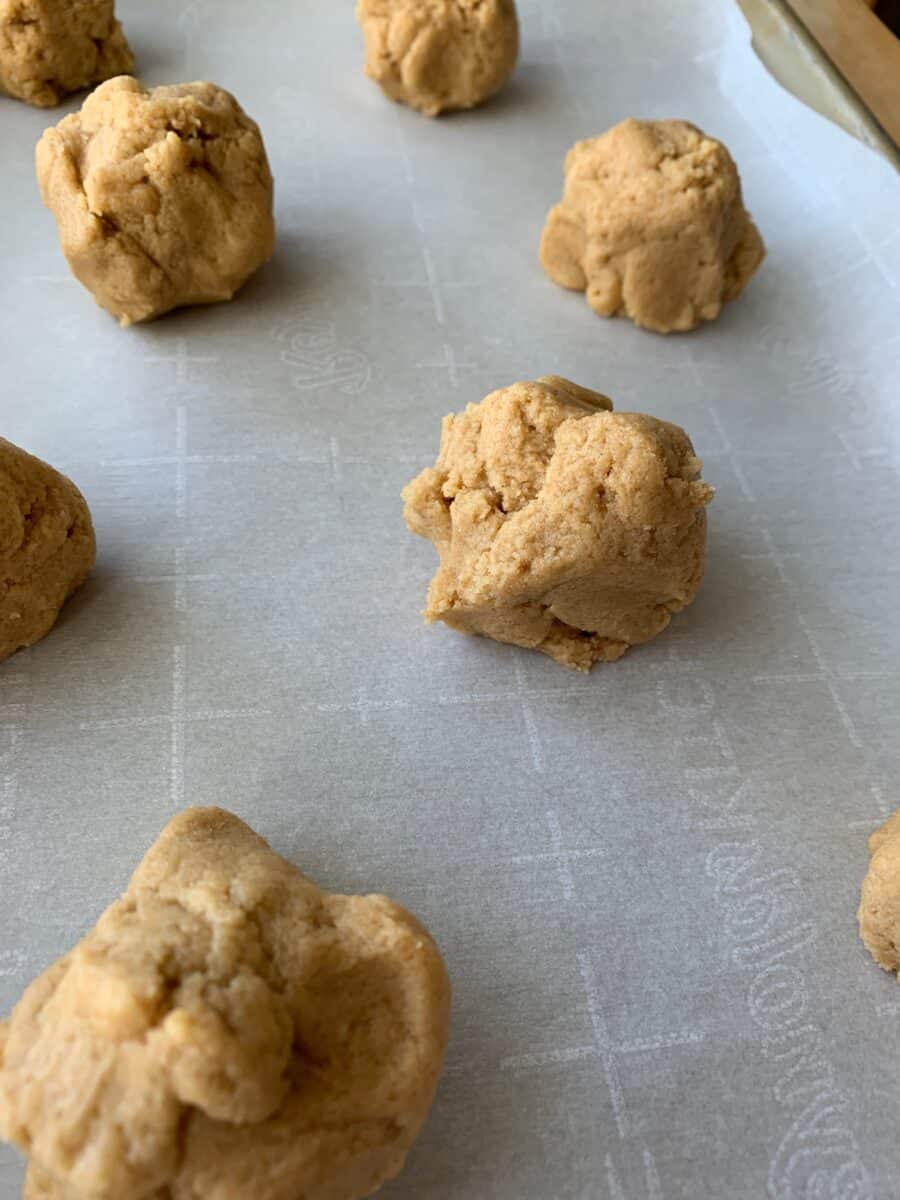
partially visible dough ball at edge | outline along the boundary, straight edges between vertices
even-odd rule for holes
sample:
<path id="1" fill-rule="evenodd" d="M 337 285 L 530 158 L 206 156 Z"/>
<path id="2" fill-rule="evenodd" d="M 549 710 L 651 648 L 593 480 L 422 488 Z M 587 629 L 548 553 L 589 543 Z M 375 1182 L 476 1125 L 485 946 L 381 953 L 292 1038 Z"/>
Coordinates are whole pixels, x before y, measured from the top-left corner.
<path id="1" fill-rule="evenodd" d="M 434 118 L 444 112 L 472 108 L 488 100 L 504 85 L 512 73 L 518 57 L 519 29 L 514 0 L 400 0 L 357 0 L 357 18 L 362 28 L 366 51 L 365 73 L 379 85 L 388 97 Z"/>
<path id="2" fill-rule="evenodd" d="M 52 629 L 66 600 L 87 578 L 96 558 L 96 541 L 88 505 L 77 487 L 54 468 L 8 442 L 0 438 L 0 661 L 43 638 Z"/>
<path id="3" fill-rule="evenodd" d="M 64 4 L 56 0 L 0 0 L 0 91 L 38 107 L 48 108 L 59 104 L 68 95 L 134 69 L 134 58 L 121 27 L 115 17 L 113 0 L 81 0 L 76 4 Z"/>
<path id="4" fill-rule="evenodd" d="M 861 938 L 877 964 L 889 972 L 900 973 L 900 809 L 873 833 L 869 839 L 870 863 L 862 885 L 860 903 L 857 916 Z"/>
<path id="5" fill-rule="evenodd" d="M 442 958 L 426 930 L 412 915 L 383 896 L 341 896 L 318 889 L 233 815 L 218 809 L 189 809 L 172 820 L 138 867 L 124 896 L 109 907 L 82 941 L 31 983 L 0 1031 L 0 1131 L 31 1154 L 27 1194 L 47 1200 L 121 1200 L 125 1196 L 201 1196 L 208 1200 L 251 1196 L 263 1200 L 360 1200 L 399 1171 L 432 1101 L 446 1043 L 450 988 Z"/>

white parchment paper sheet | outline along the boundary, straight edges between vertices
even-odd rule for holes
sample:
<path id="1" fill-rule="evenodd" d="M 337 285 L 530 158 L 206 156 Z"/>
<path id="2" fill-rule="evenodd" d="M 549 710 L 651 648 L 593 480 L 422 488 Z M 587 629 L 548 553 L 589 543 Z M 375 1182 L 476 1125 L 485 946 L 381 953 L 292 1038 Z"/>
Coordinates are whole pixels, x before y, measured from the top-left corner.
<path id="1" fill-rule="evenodd" d="M 403 1176 L 383 1193 L 395 1200 L 727 1200 L 897 1198 L 900 993 L 860 947 L 853 921 L 870 829 L 900 801 L 898 577 L 898 185 L 890 167 L 781 91 L 755 61 L 741 17 L 716 0 L 617 3 L 523 0 L 523 61 L 512 85 L 484 110 L 432 123 L 385 101 L 364 76 L 351 2 L 121 1 L 120 12 L 149 84 L 208 77 L 232 89 L 263 128 L 277 179 L 278 255 L 236 301 L 123 332 L 69 278 L 32 175 L 32 145 L 53 116 L 0 100 L 0 433 L 67 470 L 89 497 L 100 540 L 99 568 L 50 638 L 0 667 L 0 1011 L 111 902 L 170 814 L 188 804 L 225 804 L 319 882 L 334 889 L 387 891 L 422 915 L 440 940 L 456 985 L 453 1038 L 436 1108 Z M 418 614 L 435 560 L 430 546 L 405 534 L 397 492 L 436 453 L 440 417 L 500 385 L 556 371 L 689 429 L 713 485 L 708 576 L 698 601 L 656 642 L 583 679 L 535 655 L 423 626 Z M 735 154 L 770 257 L 744 297 L 708 329 L 665 339 L 592 316 L 582 297 L 552 287 L 535 262 L 542 219 L 559 194 L 565 149 L 628 115 L 687 117 L 724 140 Z M 0 1196 L 18 1195 L 20 1160 L 1 1152 Z"/>

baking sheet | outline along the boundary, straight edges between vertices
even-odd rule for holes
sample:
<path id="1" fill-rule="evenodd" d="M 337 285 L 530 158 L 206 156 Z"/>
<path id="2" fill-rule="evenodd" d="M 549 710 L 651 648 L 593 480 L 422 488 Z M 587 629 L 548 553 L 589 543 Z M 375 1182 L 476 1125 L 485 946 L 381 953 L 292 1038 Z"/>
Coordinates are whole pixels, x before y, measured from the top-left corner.
<path id="1" fill-rule="evenodd" d="M 435 124 L 388 103 L 360 74 L 360 40 L 349 3 L 122 2 L 119 10 L 150 84 L 209 77 L 232 89 L 263 128 L 277 179 L 278 255 L 236 301 L 123 332 L 69 279 L 33 180 L 30 151 L 48 115 L 0 101 L 0 433 L 67 470 L 89 498 L 99 534 L 99 567 L 50 638 L 0 667 L 0 1009 L 93 923 L 171 814 L 189 803 L 229 806 L 321 884 L 341 890 L 383 890 L 415 909 L 439 938 L 456 985 L 452 1044 L 434 1112 L 403 1176 L 383 1192 L 394 1200 L 657 1200 L 896 1197 L 900 993 L 860 947 L 853 922 L 870 829 L 898 803 L 898 333 L 898 180 L 885 162 L 780 90 L 755 59 L 739 11 L 713 1 L 617 5 L 523 0 L 523 61 L 512 85 L 489 107 Z M 398 490 L 436 454 L 440 416 L 510 381 L 558 372 L 689 429 L 713 484 L 708 575 L 698 600 L 658 641 L 583 679 L 536 655 L 422 626 L 418 614 L 435 560 L 429 545 L 404 533 Z M 745 296 L 702 332 L 663 339 L 592 315 L 581 297 L 552 287 L 535 263 L 542 218 L 558 196 L 566 147 L 629 115 L 687 117 L 727 142 L 770 254 Z M 0 1150 L 0 1196 L 18 1195 L 20 1160 Z"/>

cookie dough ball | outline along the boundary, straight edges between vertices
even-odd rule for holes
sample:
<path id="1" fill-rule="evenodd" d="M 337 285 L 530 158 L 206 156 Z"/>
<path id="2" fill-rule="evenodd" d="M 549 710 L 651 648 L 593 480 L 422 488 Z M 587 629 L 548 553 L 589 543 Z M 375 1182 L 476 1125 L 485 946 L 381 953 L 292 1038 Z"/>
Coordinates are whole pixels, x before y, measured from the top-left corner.
<path id="1" fill-rule="evenodd" d="M 0 438 L 0 661 L 40 640 L 51 630 L 67 598 L 83 583 L 95 562 L 96 544 L 90 513 L 83 497 L 73 483 L 49 465 Z"/>
<path id="2" fill-rule="evenodd" d="M 699 478 L 701 466 L 685 433 L 678 427 L 639 413 L 612 413 L 609 399 L 554 376 L 515 384 L 444 420 L 439 458 L 403 490 L 408 529 L 433 541 L 441 562 L 429 588 L 425 617 L 463 631 L 542 651 L 564 665 L 586 671 L 596 662 L 617 660 L 630 645 L 651 640 L 695 595 L 703 574 L 706 527 L 705 507 L 714 494 Z"/>
<path id="3" fill-rule="evenodd" d="M 137 869 L 124 896 L 109 908 L 86 938 L 32 983 L 0 1032 L 0 1134 L 30 1153 L 29 1187 L 45 1200 L 109 1200 L 201 1197 L 205 1200 L 358 1200 L 399 1172 L 431 1104 L 444 1052 L 450 990 L 441 956 L 426 930 L 410 914 L 383 896 L 342 896 L 318 889 L 233 815 L 218 809 L 191 809 L 172 820 Z"/>
<path id="4" fill-rule="evenodd" d="M 517 13 L 512 0 L 358 0 L 357 17 L 363 29 L 366 51 L 366 72 L 391 99 L 406 104 L 431 117 L 447 110 L 474 108 L 497 92 L 512 74 L 518 55 L 519 39 Z"/>
<path id="5" fill-rule="evenodd" d="M 119 23 L 115 18 L 113 0 L 80 0 L 63 4 L 58 0 L 0 0 L 0 91 L 40 107 L 53 107 L 70 93 L 87 88 L 117 75 L 130 73 L 134 67 L 134 59 Z"/>
<path id="6" fill-rule="evenodd" d="M 863 883 L 858 917 L 860 933 L 863 941 L 877 963 L 889 972 L 900 972 L 900 811 L 896 811 L 879 829 L 872 834 L 869 840 L 871 859 L 868 871 Z"/>
<path id="7" fill-rule="evenodd" d="M 598 137 L 576 143 L 566 156 L 563 200 L 549 212 L 540 247 L 540 260 L 549 277 L 561 287 L 585 292 L 590 307 L 602 317 L 625 316 L 644 328 L 658 332 L 687 331 L 718 316 L 724 301 L 737 297 L 760 265 L 765 253 L 761 237 L 744 207 L 738 170 L 726 147 L 686 122 L 672 120 L 652 122 L 628 119 Z"/>
<path id="8" fill-rule="evenodd" d="M 37 147 L 37 173 L 43 199 L 57 220 L 62 248 L 74 274 L 123 325 L 148 320 L 176 307 L 228 300 L 271 255 L 274 241 L 273 183 L 259 129 L 227 91 L 205 82 L 145 89 L 134 78 L 120 77 L 105 83 L 90 95 L 80 110 L 45 132 Z"/>

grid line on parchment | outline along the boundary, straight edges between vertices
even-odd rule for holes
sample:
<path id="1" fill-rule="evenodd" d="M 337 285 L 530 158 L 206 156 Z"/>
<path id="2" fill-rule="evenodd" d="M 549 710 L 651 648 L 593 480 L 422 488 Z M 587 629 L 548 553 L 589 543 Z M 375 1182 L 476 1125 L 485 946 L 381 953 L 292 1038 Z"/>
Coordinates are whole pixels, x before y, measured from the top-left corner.
<path id="1" fill-rule="evenodd" d="M 130 460 L 133 466 L 162 463 L 174 468 L 174 507 L 178 530 L 174 552 L 174 572 L 126 577 L 135 581 L 172 583 L 174 587 L 174 642 L 171 653 L 170 705 L 168 712 L 133 716 L 119 716 L 78 721 L 78 728 L 83 731 L 123 728 L 143 728 L 161 725 L 169 727 L 169 801 L 175 809 L 182 809 L 186 803 L 187 729 L 192 723 L 244 720 L 271 716 L 270 709 L 258 708 L 190 710 L 187 702 L 188 680 L 188 657 L 181 623 L 189 617 L 189 585 L 193 582 L 219 579 L 216 574 L 192 574 L 189 570 L 190 539 L 188 532 L 190 514 L 188 469 L 191 463 L 209 461 L 206 456 L 189 455 L 189 412 L 185 403 L 177 403 L 175 410 L 175 454 L 158 459 Z M 175 356 L 152 356 L 151 362 L 176 364 L 178 395 L 185 385 L 185 374 L 190 363 L 215 361 L 211 359 L 186 354 L 186 339 L 178 339 Z"/>
<path id="2" fill-rule="evenodd" d="M 456 693 L 430 693 L 414 698 L 391 696 L 385 697 L 369 696 L 365 688 L 359 688 L 353 700 L 292 704 L 292 713 L 328 716 L 339 714 L 355 714 L 365 720 L 372 714 L 416 710 L 424 708 L 516 706 L 524 697 L 527 701 L 562 702 L 582 701 L 590 696 L 590 684 L 579 680 L 568 686 L 536 686 Z M 140 716 L 117 716 L 82 720 L 77 723 L 78 728 L 86 731 L 107 728 L 164 724 L 171 720 L 171 714 L 167 712 Z M 194 722 L 243 718 L 272 717 L 273 709 L 249 706 L 245 708 L 204 709 L 187 712 L 184 719 L 190 723 Z M 687 661 L 681 657 L 657 662 L 656 668 L 683 671 Z M 172 582 L 174 575 L 152 577 L 154 581 Z M 187 576 L 188 581 L 210 578 L 206 576 Z"/>
<path id="3" fill-rule="evenodd" d="M 551 862 L 555 865 L 563 901 L 567 903 L 573 899 L 575 894 L 575 883 L 572 867 L 573 862 L 582 859 L 604 857 L 607 851 L 602 847 L 580 847 L 576 849 L 567 849 L 558 810 L 550 808 L 545 814 L 545 821 L 549 831 L 551 846 L 550 850 L 516 855 L 511 858 L 511 863 L 518 865 Z"/>
<path id="4" fill-rule="evenodd" d="M 452 346 L 445 341 L 442 346 L 443 358 L 436 361 L 422 361 L 415 364 L 418 369 L 446 370 L 450 384 L 455 389 L 459 389 L 461 381 L 459 372 L 463 370 L 478 370 L 477 364 L 458 359 Z"/>
<path id="5" fill-rule="evenodd" d="M 889 815 L 890 807 L 877 780 L 871 777 L 872 768 L 863 738 L 844 698 L 842 688 L 845 681 L 891 679 L 895 673 L 888 670 L 840 670 L 831 666 L 808 614 L 800 611 L 787 564 L 803 559 L 802 554 L 780 551 L 770 529 L 757 526 L 757 532 L 766 547 L 765 552 L 741 555 L 744 560 L 772 561 L 783 593 L 789 601 L 817 668 L 814 672 L 774 672 L 753 677 L 753 684 L 779 687 L 802 684 L 824 685 L 850 745 L 864 756 L 868 791 L 875 801 L 880 817 L 847 822 L 851 828 L 870 827 L 881 823 Z M 899 460 L 886 454 L 882 448 L 863 450 L 853 447 L 846 430 L 832 430 L 832 434 L 840 444 L 840 450 L 826 452 L 825 458 L 845 457 L 854 471 L 862 470 L 863 458 L 887 459 L 895 470 L 900 471 Z M 715 402 L 709 402 L 710 413 L 720 437 L 720 451 L 729 461 L 736 476 L 744 499 L 752 505 L 756 504 L 752 490 L 739 470 L 738 459 L 720 422 L 715 416 Z M 699 390 L 703 388 L 703 379 L 695 359 L 688 350 Z M 877 1011 L 879 1016 L 886 1007 L 894 1012 L 895 1005 L 882 1006 Z M 832 372 L 833 378 L 841 383 L 842 375 Z"/>
<path id="6" fill-rule="evenodd" d="M 664 1200 L 662 1187 L 654 1156 L 648 1148 L 643 1148 L 641 1159 L 644 1170 L 644 1179 L 647 1200 Z M 608 1200 L 629 1200 L 628 1194 L 624 1187 L 616 1170 L 612 1153 L 608 1151 L 604 1159 L 605 1164 L 609 1194 Z"/>
<path id="7" fill-rule="evenodd" d="M 788 555 L 779 550 L 769 528 L 759 528 L 759 518 L 755 517 L 758 535 L 766 545 L 766 552 L 742 557 L 772 561 L 786 598 L 791 602 L 797 620 L 818 668 L 818 673 L 779 673 L 755 676 L 754 682 L 758 684 L 766 683 L 777 686 L 790 682 L 798 683 L 817 682 L 824 684 L 849 741 L 856 750 L 863 750 L 864 746 L 859 732 L 840 691 L 840 675 L 830 667 L 807 616 L 798 610 L 786 563 L 800 556 L 794 554 Z M 737 457 L 717 414 L 714 398 L 706 402 L 721 441 L 720 451 L 728 460 L 737 479 L 745 500 L 752 505 L 757 504 L 753 492 L 739 472 Z M 701 394 L 705 391 L 703 377 L 695 357 L 689 347 L 688 352 L 696 383 Z"/>
<path id="8" fill-rule="evenodd" d="M 691 1027 L 681 1030 L 670 1030 L 651 1038 L 628 1039 L 618 1042 L 611 1038 L 596 977 L 595 966 L 591 955 L 582 949 L 576 955 L 584 1002 L 592 1034 L 591 1043 L 508 1056 L 500 1060 L 500 1071 L 524 1072 L 566 1065 L 594 1059 L 599 1060 L 608 1091 L 619 1138 L 623 1140 L 630 1138 L 632 1121 L 620 1072 L 620 1059 L 643 1054 L 655 1054 L 662 1051 L 697 1045 L 705 1041 L 704 1031 Z"/>

